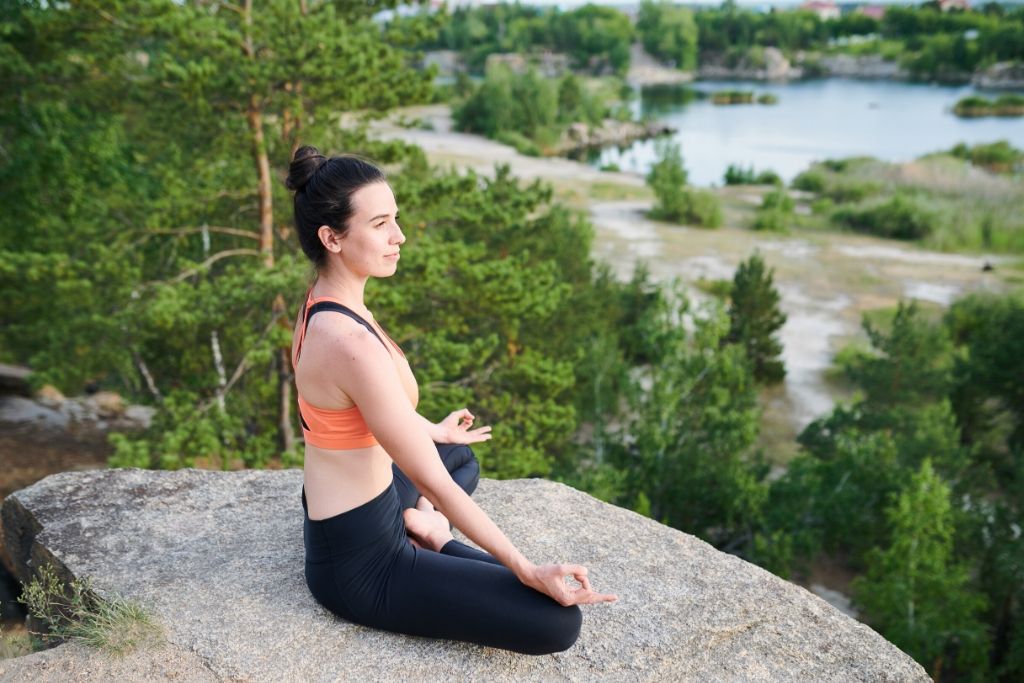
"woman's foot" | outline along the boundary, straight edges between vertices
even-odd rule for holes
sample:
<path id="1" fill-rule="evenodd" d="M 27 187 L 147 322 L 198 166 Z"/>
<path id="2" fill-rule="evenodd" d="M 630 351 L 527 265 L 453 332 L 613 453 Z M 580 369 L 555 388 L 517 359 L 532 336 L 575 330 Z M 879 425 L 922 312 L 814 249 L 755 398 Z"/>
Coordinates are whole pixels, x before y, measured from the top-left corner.
<path id="1" fill-rule="evenodd" d="M 403 516 L 407 532 L 412 543 L 418 547 L 425 548 L 437 552 L 449 541 L 453 539 L 448 519 L 441 513 L 437 511 L 427 499 L 421 496 L 418 500 L 415 508 L 408 509 L 403 512 Z"/>

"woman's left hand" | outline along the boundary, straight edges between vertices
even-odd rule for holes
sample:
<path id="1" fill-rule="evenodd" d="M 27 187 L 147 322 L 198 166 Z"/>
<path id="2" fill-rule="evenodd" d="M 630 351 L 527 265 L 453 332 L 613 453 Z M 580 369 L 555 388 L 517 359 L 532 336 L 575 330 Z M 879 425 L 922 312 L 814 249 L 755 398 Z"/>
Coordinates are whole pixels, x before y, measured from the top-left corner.
<path id="1" fill-rule="evenodd" d="M 443 443 L 462 444 L 469 444 L 489 440 L 491 436 L 491 427 L 487 426 L 471 429 L 475 418 L 468 409 L 463 408 L 452 412 L 438 424 L 444 436 Z"/>

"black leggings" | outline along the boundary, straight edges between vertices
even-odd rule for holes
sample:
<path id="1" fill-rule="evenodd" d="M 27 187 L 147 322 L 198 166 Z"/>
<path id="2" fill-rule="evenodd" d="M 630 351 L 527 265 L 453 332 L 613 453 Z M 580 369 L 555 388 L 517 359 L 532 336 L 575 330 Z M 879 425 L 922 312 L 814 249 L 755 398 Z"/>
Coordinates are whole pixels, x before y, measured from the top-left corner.
<path id="1" fill-rule="evenodd" d="M 440 459 L 456 483 L 468 494 L 473 494 L 479 481 L 480 467 L 475 455 L 467 445 L 435 443 Z M 421 494 L 397 465 L 393 464 L 393 473 L 394 483 L 403 509 L 414 507 Z"/>
<path id="2" fill-rule="evenodd" d="M 564 651 L 574 644 L 580 631 L 582 617 L 579 607 L 563 607 L 549 597 L 522 584 L 513 573 L 488 554 L 454 540 L 447 542 L 439 553 L 415 547 L 407 540 L 397 479 L 372 500 L 353 509 L 322 520 L 310 520 L 303 487 L 305 563 L 305 579 L 312 594 L 319 603 L 338 616 L 362 625 L 406 634 L 463 641 L 535 655 Z"/>

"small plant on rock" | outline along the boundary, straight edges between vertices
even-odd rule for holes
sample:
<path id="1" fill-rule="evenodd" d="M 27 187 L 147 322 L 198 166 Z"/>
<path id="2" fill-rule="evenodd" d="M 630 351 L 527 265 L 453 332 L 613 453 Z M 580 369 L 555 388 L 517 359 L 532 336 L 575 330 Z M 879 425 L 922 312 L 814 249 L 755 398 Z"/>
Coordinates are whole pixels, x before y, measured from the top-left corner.
<path id="1" fill-rule="evenodd" d="M 101 599 L 92 586 L 91 578 L 75 579 L 69 585 L 64 583 L 50 566 L 44 565 L 38 570 L 36 578 L 26 584 L 20 601 L 25 604 L 30 615 L 46 623 L 49 632 L 35 634 L 47 639 L 76 640 L 119 656 L 139 647 L 159 644 L 163 639 L 163 631 L 151 614 L 138 604 L 117 596 Z"/>

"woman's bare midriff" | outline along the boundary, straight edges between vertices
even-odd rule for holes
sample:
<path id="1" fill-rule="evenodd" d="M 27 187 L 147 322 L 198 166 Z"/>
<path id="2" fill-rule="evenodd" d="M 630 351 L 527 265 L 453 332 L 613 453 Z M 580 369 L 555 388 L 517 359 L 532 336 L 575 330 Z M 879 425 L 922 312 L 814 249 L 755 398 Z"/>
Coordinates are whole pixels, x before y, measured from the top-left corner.
<path id="1" fill-rule="evenodd" d="M 380 445 L 364 448 L 337 450 L 320 448 L 307 443 L 305 447 L 304 482 L 309 518 L 313 520 L 322 520 L 358 507 L 379 495 L 392 481 L 392 459 Z M 304 398 L 314 405 L 329 409 L 344 410 L 356 405 L 340 388 L 324 382 L 323 373 L 316 370 L 331 362 L 331 354 L 337 352 L 322 346 L 324 338 L 319 333 L 324 325 L 352 326 L 358 324 L 347 319 L 321 320 L 314 318 L 310 323 L 303 353 L 295 370 L 296 383 Z M 406 358 L 386 345 L 408 395 L 395 400 L 410 400 L 414 408 L 418 403 L 418 385 Z M 293 339 L 297 338 L 303 319 L 301 314 L 296 320 Z"/>
<path id="2" fill-rule="evenodd" d="M 353 509 L 373 499 L 389 486 L 392 480 L 392 460 L 380 445 L 364 448 L 340 450 L 323 449 L 307 444 L 305 448 L 304 482 L 309 516 L 311 520 L 322 520 Z"/>

